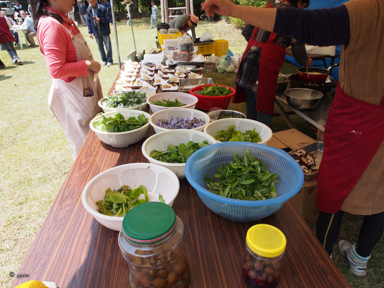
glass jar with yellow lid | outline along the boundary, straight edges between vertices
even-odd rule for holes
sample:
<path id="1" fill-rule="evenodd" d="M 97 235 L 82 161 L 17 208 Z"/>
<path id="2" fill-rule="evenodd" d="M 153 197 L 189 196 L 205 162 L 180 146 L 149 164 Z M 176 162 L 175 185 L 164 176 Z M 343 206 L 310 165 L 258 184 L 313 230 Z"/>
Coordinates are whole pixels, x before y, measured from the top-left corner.
<path id="1" fill-rule="evenodd" d="M 276 287 L 281 273 L 281 264 L 284 254 L 286 246 L 286 236 L 277 228 L 267 224 L 259 224 L 253 226 L 247 231 L 245 249 L 242 270 L 245 280 L 250 287 L 256 288 L 261 287 L 265 288 Z"/>
<path id="2" fill-rule="evenodd" d="M 129 280 L 130 287 L 135 288 L 153 287 L 158 288 L 183 288 L 188 287 L 190 278 L 189 267 L 183 252 L 183 242 L 184 226 L 180 218 L 176 216 L 173 208 L 161 202 L 148 202 L 135 207 L 125 215 L 122 226 L 122 230 L 119 235 L 119 246 L 124 259 L 128 262 L 130 271 Z"/>

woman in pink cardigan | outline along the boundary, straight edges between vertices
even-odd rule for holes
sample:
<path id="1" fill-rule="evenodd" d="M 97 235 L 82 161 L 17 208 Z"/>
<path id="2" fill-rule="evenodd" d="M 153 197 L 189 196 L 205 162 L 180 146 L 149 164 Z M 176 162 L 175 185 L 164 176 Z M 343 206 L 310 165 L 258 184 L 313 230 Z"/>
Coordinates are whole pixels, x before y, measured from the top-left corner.
<path id="1" fill-rule="evenodd" d="M 98 100 L 102 98 L 102 91 L 97 74 L 101 68 L 101 64 L 93 60 L 92 54 L 82 35 L 73 20 L 69 19 L 65 14 L 71 12 L 75 3 L 73 0 L 31 0 L 33 18 L 41 51 L 44 55 L 49 73 L 52 79 L 52 84 L 48 99 L 49 106 L 62 126 L 68 141 L 74 157 L 76 157 L 88 133 L 90 120 L 100 111 L 98 104 Z"/>

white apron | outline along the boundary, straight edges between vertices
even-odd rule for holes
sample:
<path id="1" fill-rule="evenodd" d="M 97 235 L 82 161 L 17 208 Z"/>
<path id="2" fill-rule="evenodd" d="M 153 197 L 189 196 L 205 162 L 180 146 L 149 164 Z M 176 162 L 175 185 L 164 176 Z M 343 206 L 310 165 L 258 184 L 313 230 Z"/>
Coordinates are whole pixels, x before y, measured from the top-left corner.
<path id="1" fill-rule="evenodd" d="M 90 129 L 89 125 L 91 120 L 101 111 L 97 101 L 103 97 L 98 75 L 92 71 L 88 69 L 88 75 L 84 77 L 76 77 L 73 81 L 69 82 L 59 79 L 53 79 L 49 94 L 48 101 L 49 106 L 62 126 L 74 157 L 76 157 Z M 86 60 L 93 60 L 92 54 L 86 42 L 81 33 L 72 36 L 70 31 L 66 27 L 62 26 L 71 36 L 72 42 L 76 50 L 77 61 Z M 86 97 L 83 95 L 91 95 L 95 95 Z"/>

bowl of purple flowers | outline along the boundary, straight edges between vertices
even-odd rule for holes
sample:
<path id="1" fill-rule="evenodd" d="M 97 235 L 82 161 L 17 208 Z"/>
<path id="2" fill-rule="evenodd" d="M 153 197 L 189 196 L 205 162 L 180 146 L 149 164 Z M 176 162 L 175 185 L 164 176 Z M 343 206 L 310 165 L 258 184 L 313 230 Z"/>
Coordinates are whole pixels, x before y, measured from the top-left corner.
<path id="1" fill-rule="evenodd" d="M 170 108 L 168 109 L 159 111 L 153 114 L 150 119 L 150 124 L 154 129 L 155 133 L 158 133 L 175 129 L 189 129 L 199 131 L 203 131 L 206 126 L 210 121 L 210 117 L 205 113 L 201 111 L 193 109 L 183 108 Z"/>

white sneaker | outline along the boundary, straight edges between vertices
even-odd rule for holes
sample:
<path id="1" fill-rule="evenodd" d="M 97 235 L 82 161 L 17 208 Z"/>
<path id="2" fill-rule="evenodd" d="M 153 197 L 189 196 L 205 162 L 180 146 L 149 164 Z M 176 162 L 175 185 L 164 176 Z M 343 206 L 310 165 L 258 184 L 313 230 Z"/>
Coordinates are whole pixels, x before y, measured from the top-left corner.
<path id="1" fill-rule="evenodd" d="M 105 65 L 108 67 L 109 67 L 113 64 L 110 62 L 109 62 Z"/>
<path id="2" fill-rule="evenodd" d="M 107 62 L 103 62 L 102 65 L 105 66 L 107 65 Z"/>
<path id="3" fill-rule="evenodd" d="M 354 275 L 359 276 L 365 276 L 366 274 L 367 263 L 371 256 L 366 257 L 362 257 L 358 255 L 355 249 L 356 244 L 352 244 L 346 240 L 340 240 L 338 244 L 339 249 L 340 251 L 349 263 L 350 267 L 350 270 Z"/>

